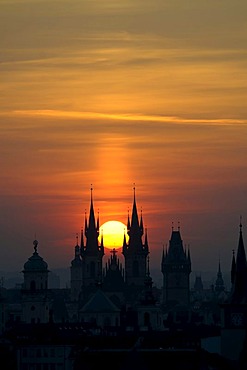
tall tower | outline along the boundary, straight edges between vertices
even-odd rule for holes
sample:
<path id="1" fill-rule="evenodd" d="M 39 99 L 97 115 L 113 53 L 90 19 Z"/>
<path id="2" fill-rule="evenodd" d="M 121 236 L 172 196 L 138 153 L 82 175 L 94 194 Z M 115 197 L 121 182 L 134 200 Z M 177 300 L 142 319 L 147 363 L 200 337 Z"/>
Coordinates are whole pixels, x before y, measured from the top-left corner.
<path id="1" fill-rule="evenodd" d="M 50 316 L 51 301 L 48 294 L 48 274 L 49 272 L 47 263 L 43 259 L 37 252 L 38 241 L 35 239 L 33 243 L 34 247 L 34 252 L 33 254 L 24 265 L 23 273 L 24 275 L 24 283 L 22 291 L 22 298 L 23 320 L 26 323 L 48 323 Z"/>
<path id="2" fill-rule="evenodd" d="M 175 231 L 172 226 L 172 231 L 171 238 L 169 242 L 169 246 L 168 251 L 163 252 L 161 266 L 161 271 L 163 275 L 163 304 L 174 303 L 179 303 L 185 305 L 189 305 L 190 299 L 190 285 L 189 278 L 191 271 L 191 264 L 190 253 L 185 251 L 181 237 L 180 231 L 180 227 Z"/>
<path id="3" fill-rule="evenodd" d="M 231 276 L 232 288 L 229 299 L 226 303 L 221 304 L 221 316 L 222 320 L 221 339 L 221 352 L 223 356 L 232 360 L 240 360 L 241 353 L 246 354 L 247 332 L 247 263 L 242 232 L 242 224 L 240 220 L 239 229 L 240 227 L 236 261 L 234 253 L 232 259 L 232 267 Z M 245 354 L 245 362 L 246 360 L 246 356 Z"/>
<path id="4" fill-rule="evenodd" d="M 127 286 L 144 287 L 146 279 L 147 271 L 147 257 L 149 253 L 149 250 L 147 238 L 147 231 L 145 231 L 145 239 L 143 244 L 142 238 L 144 234 L 143 222 L 142 213 L 139 221 L 137 209 L 135 193 L 135 186 L 134 189 L 134 194 L 133 207 L 132 209 L 131 222 L 128 214 L 127 231 L 129 239 L 127 244 L 126 239 L 124 236 L 123 250 L 122 252 L 125 258 L 125 279 Z"/>
<path id="5" fill-rule="evenodd" d="M 104 254 L 103 237 L 100 244 L 98 240 L 99 234 L 99 215 L 96 222 L 94 212 L 92 192 L 92 186 L 91 188 L 91 197 L 90 204 L 89 221 L 85 214 L 85 229 L 86 245 L 82 242 L 80 253 L 81 253 L 82 265 L 82 288 L 88 287 L 90 286 L 94 287 L 96 283 L 102 281 L 102 261 Z"/>

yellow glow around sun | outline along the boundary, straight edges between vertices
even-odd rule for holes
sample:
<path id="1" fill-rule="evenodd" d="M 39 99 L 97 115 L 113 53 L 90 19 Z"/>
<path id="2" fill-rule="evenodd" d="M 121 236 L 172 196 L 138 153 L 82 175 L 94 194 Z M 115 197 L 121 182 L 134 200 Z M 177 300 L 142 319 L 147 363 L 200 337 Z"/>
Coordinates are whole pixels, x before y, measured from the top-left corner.
<path id="1" fill-rule="evenodd" d="M 100 230 L 99 242 L 101 239 L 101 235 L 103 235 L 104 247 L 111 249 L 116 248 L 114 249 L 122 248 L 123 244 L 124 237 L 124 233 L 126 235 L 126 239 L 128 242 L 127 228 L 125 224 L 119 221 L 108 221 L 101 225 Z"/>

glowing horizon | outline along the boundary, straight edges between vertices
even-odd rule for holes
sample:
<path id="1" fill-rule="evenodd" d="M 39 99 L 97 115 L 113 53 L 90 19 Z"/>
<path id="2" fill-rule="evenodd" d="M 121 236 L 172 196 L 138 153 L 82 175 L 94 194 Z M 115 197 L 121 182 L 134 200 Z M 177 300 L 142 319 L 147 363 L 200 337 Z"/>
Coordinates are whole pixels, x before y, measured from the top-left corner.
<path id="1" fill-rule="evenodd" d="M 18 269 L 32 252 L 34 233 L 39 241 L 39 251 L 51 267 L 68 266 L 74 254 L 74 239 L 84 225 L 84 213 L 89 211 L 90 195 L 90 183 L 94 188 L 94 210 L 100 214 L 100 221 L 117 220 L 125 224 L 133 203 L 132 183 L 136 183 L 136 196 L 138 213 L 142 212 L 150 250 L 150 266 L 159 269 L 163 246 L 169 243 L 172 222 L 180 221 L 183 242 L 190 244 L 193 269 L 218 268 L 218 255 L 222 255 L 222 269 L 228 270 L 228 261 L 237 242 L 239 213 L 247 220 L 246 190 L 247 186 L 247 107 L 246 0 L 240 0 L 235 8 L 230 1 L 185 2 L 152 0 L 125 0 L 100 2 L 95 0 L 49 0 L 49 8 L 45 2 L 32 0 L 1 0 L 1 93 L 0 116 L 1 141 L 0 154 L 1 173 L 0 178 L 1 232 L 0 269 Z"/>

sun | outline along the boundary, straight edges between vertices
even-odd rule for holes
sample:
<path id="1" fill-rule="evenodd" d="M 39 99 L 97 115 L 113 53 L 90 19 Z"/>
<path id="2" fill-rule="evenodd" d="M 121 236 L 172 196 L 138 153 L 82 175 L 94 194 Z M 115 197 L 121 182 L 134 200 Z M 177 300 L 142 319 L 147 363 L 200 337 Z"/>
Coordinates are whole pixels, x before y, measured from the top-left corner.
<path id="1" fill-rule="evenodd" d="M 100 234 L 99 239 L 101 239 L 101 235 L 103 235 L 104 248 L 105 247 L 109 249 L 114 249 L 112 248 L 118 249 L 122 247 L 123 245 L 124 235 L 124 233 L 126 237 L 126 241 L 128 241 L 128 236 L 126 232 L 127 228 L 125 224 L 119 221 L 108 221 L 101 225 L 100 230 Z"/>

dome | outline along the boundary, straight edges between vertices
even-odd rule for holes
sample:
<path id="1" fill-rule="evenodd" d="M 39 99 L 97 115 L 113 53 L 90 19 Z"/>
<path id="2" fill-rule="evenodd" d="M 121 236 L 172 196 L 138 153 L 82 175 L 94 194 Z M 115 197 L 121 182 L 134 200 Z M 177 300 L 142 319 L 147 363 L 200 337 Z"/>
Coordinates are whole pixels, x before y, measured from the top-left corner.
<path id="1" fill-rule="evenodd" d="M 38 253 L 37 250 L 38 241 L 36 240 L 33 242 L 34 246 L 34 252 L 33 254 L 24 265 L 24 271 L 47 271 L 48 267 L 48 265 Z"/>

